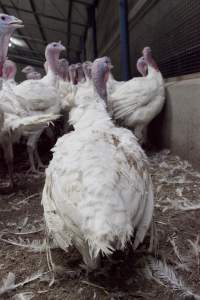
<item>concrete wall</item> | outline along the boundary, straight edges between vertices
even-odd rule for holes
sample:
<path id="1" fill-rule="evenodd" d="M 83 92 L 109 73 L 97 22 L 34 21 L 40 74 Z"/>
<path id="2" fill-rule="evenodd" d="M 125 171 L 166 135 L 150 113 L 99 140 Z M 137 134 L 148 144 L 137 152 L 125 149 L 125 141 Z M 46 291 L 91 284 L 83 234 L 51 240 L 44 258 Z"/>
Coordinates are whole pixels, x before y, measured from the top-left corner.
<path id="1" fill-rule="evenodd" d="M 189 161 L 193 164 L 194 167 L 200 170 L 200 79 L 199 74 L 193 76 L 185 76 L 182 78 L 175 78 L 166 83 L 166 103 L 164 108 L 160 115 L 151 123 L 149 130 L 151 141 L 160 148 L 169 148 L 172 152 Z"/>

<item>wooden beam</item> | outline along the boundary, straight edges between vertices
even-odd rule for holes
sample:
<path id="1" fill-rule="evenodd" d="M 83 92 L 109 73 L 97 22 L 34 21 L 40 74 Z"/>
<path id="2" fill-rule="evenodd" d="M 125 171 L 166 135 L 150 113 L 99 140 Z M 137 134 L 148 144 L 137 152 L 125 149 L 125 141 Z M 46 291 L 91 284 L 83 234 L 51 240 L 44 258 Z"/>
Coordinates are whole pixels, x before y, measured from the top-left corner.
<path id="1" fill-rule="evenodd" d="M 53 32 L 62 33 L 66 35 L 67 33 L 67 31 L 55 29 L 56 28 L 49 27 L 45 25 L 42 25 L 43 28 Z M 25 27 L 35 27 L 35 24 L 24 22 Z M 72 33 L 71 34 L 72 36 L 76 36 L 76 37 L 80 38 L 81 35 L 80 34 Z"/>
<path id="2" fill-rule="evenodd" d="M 0 7 L 1 9 L 4 13 L 9 15 L 10 14 L 7 10 L 4 5 L 2 5 L 1 1 L 0 3 Z M 33 49 L 30 43 L 26 40 L 25 41 L 26 43 L 30 49 Z M 19 29 L 16 31 L 19 32 L 21 35 L 21 30 Z"/>
<path id="3" fill-rule="evenodd" d="M 73 2 L 84 5 L 88 7 L 92 6 L 94 4 L 87 3 L 83 1 L 79 0 L 73 0 Z M 70 0 L 69 0 L 67 1 L 72 1 Z"/>
<path id="4" fill-rule="evenodd" d="M 39 28 L 40 33 L 44 42 L 47 43 L 47 39 L 41 23 L 40 20 L 39 16 L 36 14 L 36 9 L 35 5 L 34 0 L 29 0 L 31 8 L 35 17 L 37 23 Z"/>
<path id="5" fill-rule="evenodd" d="M 69 20 L 67 20 L 64 18 L 60 18 L 53 16 L 44 14 L 44 13 L 39 12 L 35 11 L 35 12 L 22 8 L 16 7 L 15 9 L 13 6 L 9 5 L 5 4 L 7 5 L 4 5 L 4 8 L 11 9 L 21 12 L 32 14 L 42 17 L 57 21 L 62 22 L 69 22 Z M 73 21 L 75 22 L 71 22 L 71 24 L 83 27 L 87 27 L 88 25 L 89 24 L 85 24 L 77 22 Z"/>

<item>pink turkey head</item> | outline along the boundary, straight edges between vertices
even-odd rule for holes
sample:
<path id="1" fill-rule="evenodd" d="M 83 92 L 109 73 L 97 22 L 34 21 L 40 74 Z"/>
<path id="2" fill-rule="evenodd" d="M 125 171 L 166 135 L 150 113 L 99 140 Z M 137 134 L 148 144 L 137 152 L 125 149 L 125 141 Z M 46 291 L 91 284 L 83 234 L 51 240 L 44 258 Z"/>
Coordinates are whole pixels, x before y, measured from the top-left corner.
<path id="1" fill-rule="evenodd" d="M 152 56 L 152 52 L 150 47 L 145 47 L 142 52 L 142 53 L 144 57 L 144 59 L 147 64 L 148 65 L 152 67 L 157 71 L 159 72 L 159 69 L 155 61 Z"/>
<path id="2" fill-rule="evenodd" d="M 17 70 L 16 64 L 10 60 L 6 60 L 3 66 L 3 78 L 8 79 L 14 79 L 16 74 Z"/>
<path id="3" fill-rule="evenodd" d="M 5 61 L 7 56 L 8 48 L 9 43 L 11 34 L 13 33 L 15 29 L 23 27 L 23 23 L 20 19 L 16 18 L 16 17 L 1 13 L 0 16 L 0 76 L 2 76 L 2 72 L 3 64 Z"/>
<path id="4" fill-rule="evenodd" d="M 23 23 L 23 21 L 19 19 L 14 16 L 9 15 L 1 13 L 0 14 L 0 34 L 3 33 L 10 33 L 12 34 L 14 30 L 20 28 L 24 26 Z"/>
<path id="5" fill-rule="evenodd" d="M 59 56 L 61 52 L 66 50 L 65 46 L 64 46 L 59 42 L 53 42 L 49 44 L 48 44 L 45 51 L 45 56 L 47 60 L 48 58 L 48 56 L 49 54 L 54 56 L 54 55 L 59 58 Z"/>
<path id="6" fill-rule="evenodd" d="M 80 82 L 84 82 L 85 80 L 85 76 L 83 70 L 82 64 L 80 63 L 78 63 L 74 66 L 76 66 L 77 74 L 77 80 L 80 84 Z"/>
<path id="7" fill-rule="evenodd" d="M 58 70 L 58 75 L 64 80 L 68 80 L 68 70 L 69 64 L 67 60 L 68 59 L 63 58 L 61 59 L 59 59 Z"/>
<path id="8" fill-rule="evenodd" d="M 76 66 L 75 64 L 71 64 L 68 69 L 70 80 L 75 86 L 77 83 L 77 75 Z"/>
<path id="9" fill-rule="evenodd" d="M 39 72 L 35 71 L 32 72 L 28 73 L 27 73 L 26 77 L 28 80 L 32 79 L 30 80 L 36 80 L 41 79 L 41 74 Z"/>
<path id="10" fill-rule="evenodd" d="M 85 75 L 86 78 L 92 79 L 91 71 L 92 67 L 92 62 L 90 61 L 85 61 L 82 65 L 83 71 Z"/>
<path id="11" fill-rule="evenodd" d="M 106 56 L 101 58 L 99 58 L 94 61 L 92 67 L 92 79 L 97 92 L 102 99 L 107 103 L 107 96 L 106 83 L 108 79 L 109 73 L 109 63 Z"/>
<path id="12" fill-rule="evenodd" d="M 115 66 L 112 65 L 110 57 L 104 56 L 106 57 L 103 57 L 105 61 L 108 66 L 109 70 L 110 70 Z"/>
<path id="13" fill-rule="evenodd" d="M 144 77 L 147 75 L 147 69 L 148 71 L 147 63 L 145 61 L 143 56 L 141 57 L 137 60 L 137 64 L 136 64 L 138 72 Z"/>
<path id="14" fill-rule="evenodd" d="M 48 44 L 45 51 L 45 57 L 48 64 L 48 72 L 51 71 L 55 74 L 59 73 L 58 72 L 58 68 L 59 60 L 60 53 L 66 49 L 60 42 L 54 42 L 49 44 Z"/>
<path id="15" fill-rule="evenodd" d="M 32 66 L 29 65 L 25 67 L 20 71 L 23 73 L 27 74 L 35 71 L 35 68 Z"/>

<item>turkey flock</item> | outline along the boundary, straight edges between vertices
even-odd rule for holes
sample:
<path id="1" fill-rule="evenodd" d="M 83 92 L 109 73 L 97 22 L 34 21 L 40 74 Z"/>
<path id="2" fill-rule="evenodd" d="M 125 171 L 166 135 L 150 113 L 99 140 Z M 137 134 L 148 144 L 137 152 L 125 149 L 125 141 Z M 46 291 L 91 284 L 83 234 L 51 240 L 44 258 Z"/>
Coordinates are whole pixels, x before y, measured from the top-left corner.
<path id="1" fill-rule="evenodd" d="M 102 255 L 109 256 L 116 250 L 124 250 L 130 242 L 134 250 L 142 243 L 151 225 L 154 208 L 154 199 L 151 178 L 148 168 L 148 159 L 141 146 L 147 142 L 147 127 L 154 117 L 161 111 L 165 101 L 164 92 L 164 81 L 149 47 L 145 47 L 142 52 L 142 56 L 137 60 L 137 68 L 141 76 L 125 82 L 116 81 L 113 77 L 111 71 L 113 66 L 109 57 L 96 58 L 93 63 L 89 61 L 69 65 L 66 59 L 60 59 L 60 53 L 66 49 L 61 42 L 53 42 L 47 45 L 45 52 L 46 61 L 44 67 L 46 74 L 43 78 L 32 66 L 26 66 L 22 71 L 27 79 L 17 85 L 15 80 L 16 64 L 7 58 L 8 47 L 10 38 L 14 30 L 23 26 L 23 22 L 16 17 L 0 13 L 0 74 L 1 78 L 0 105 L 0 143 L 9 174 L 9 182 L 2 180 L 0 190 L 10 192 L 14 189 L 13 172 L 13 162 L 14 158 L 13 145 L 25 140 L 30 166 L 29 172 L 40 173 L 44 166 L 39 155 L 38 142 L 43 132 L 54 141 L 55 137 L 51 125 L 55 120 L 55 127 L 59 119 L 61 135 L 52 150 L 53 156 L 45 171 L 46 177 L 42 197 L 42 202 L 47 233 L 63 251 L 68 251 L 69 246 L 74 246 L 80 252 L 87 271 L 94 270 L 100 266 L 100 259 Z"/>

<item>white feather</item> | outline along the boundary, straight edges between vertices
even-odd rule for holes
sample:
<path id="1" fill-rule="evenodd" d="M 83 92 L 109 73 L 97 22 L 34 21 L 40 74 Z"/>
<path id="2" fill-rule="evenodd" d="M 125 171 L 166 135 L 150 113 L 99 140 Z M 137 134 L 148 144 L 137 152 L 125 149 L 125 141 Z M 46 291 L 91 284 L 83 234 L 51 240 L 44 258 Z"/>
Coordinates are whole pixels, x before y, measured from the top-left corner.
<path id="1" fill-rule="evenodd" d="M 79 86 L 78 90 L 74 98 L 74 106 L 70 114 L 70 121 L 74 125 L 75 131 L 61 137 L 57 142 L 53 150 L 53 158 L 46 172 L 46 179 L 42 198 L 45 220 L 49 231 L 53 236 L 60 247 L 66 250 L 69 245 L 74 244 L 81 253 L 86 264 L 91 260 L 96 258 L 100 252 L 109 255 L 116 249 L 124 249 L 136 230 L 135 248 L 142 242 L 151 222 L 153 211 L 153 197 L 151 179 L 148 173 L 148 163 L 145 155 L 134 136 L 129 130 L 115 127 L 106 111 L 105 106 L 100 98 L 94 94 L 93 89 Z"/>

